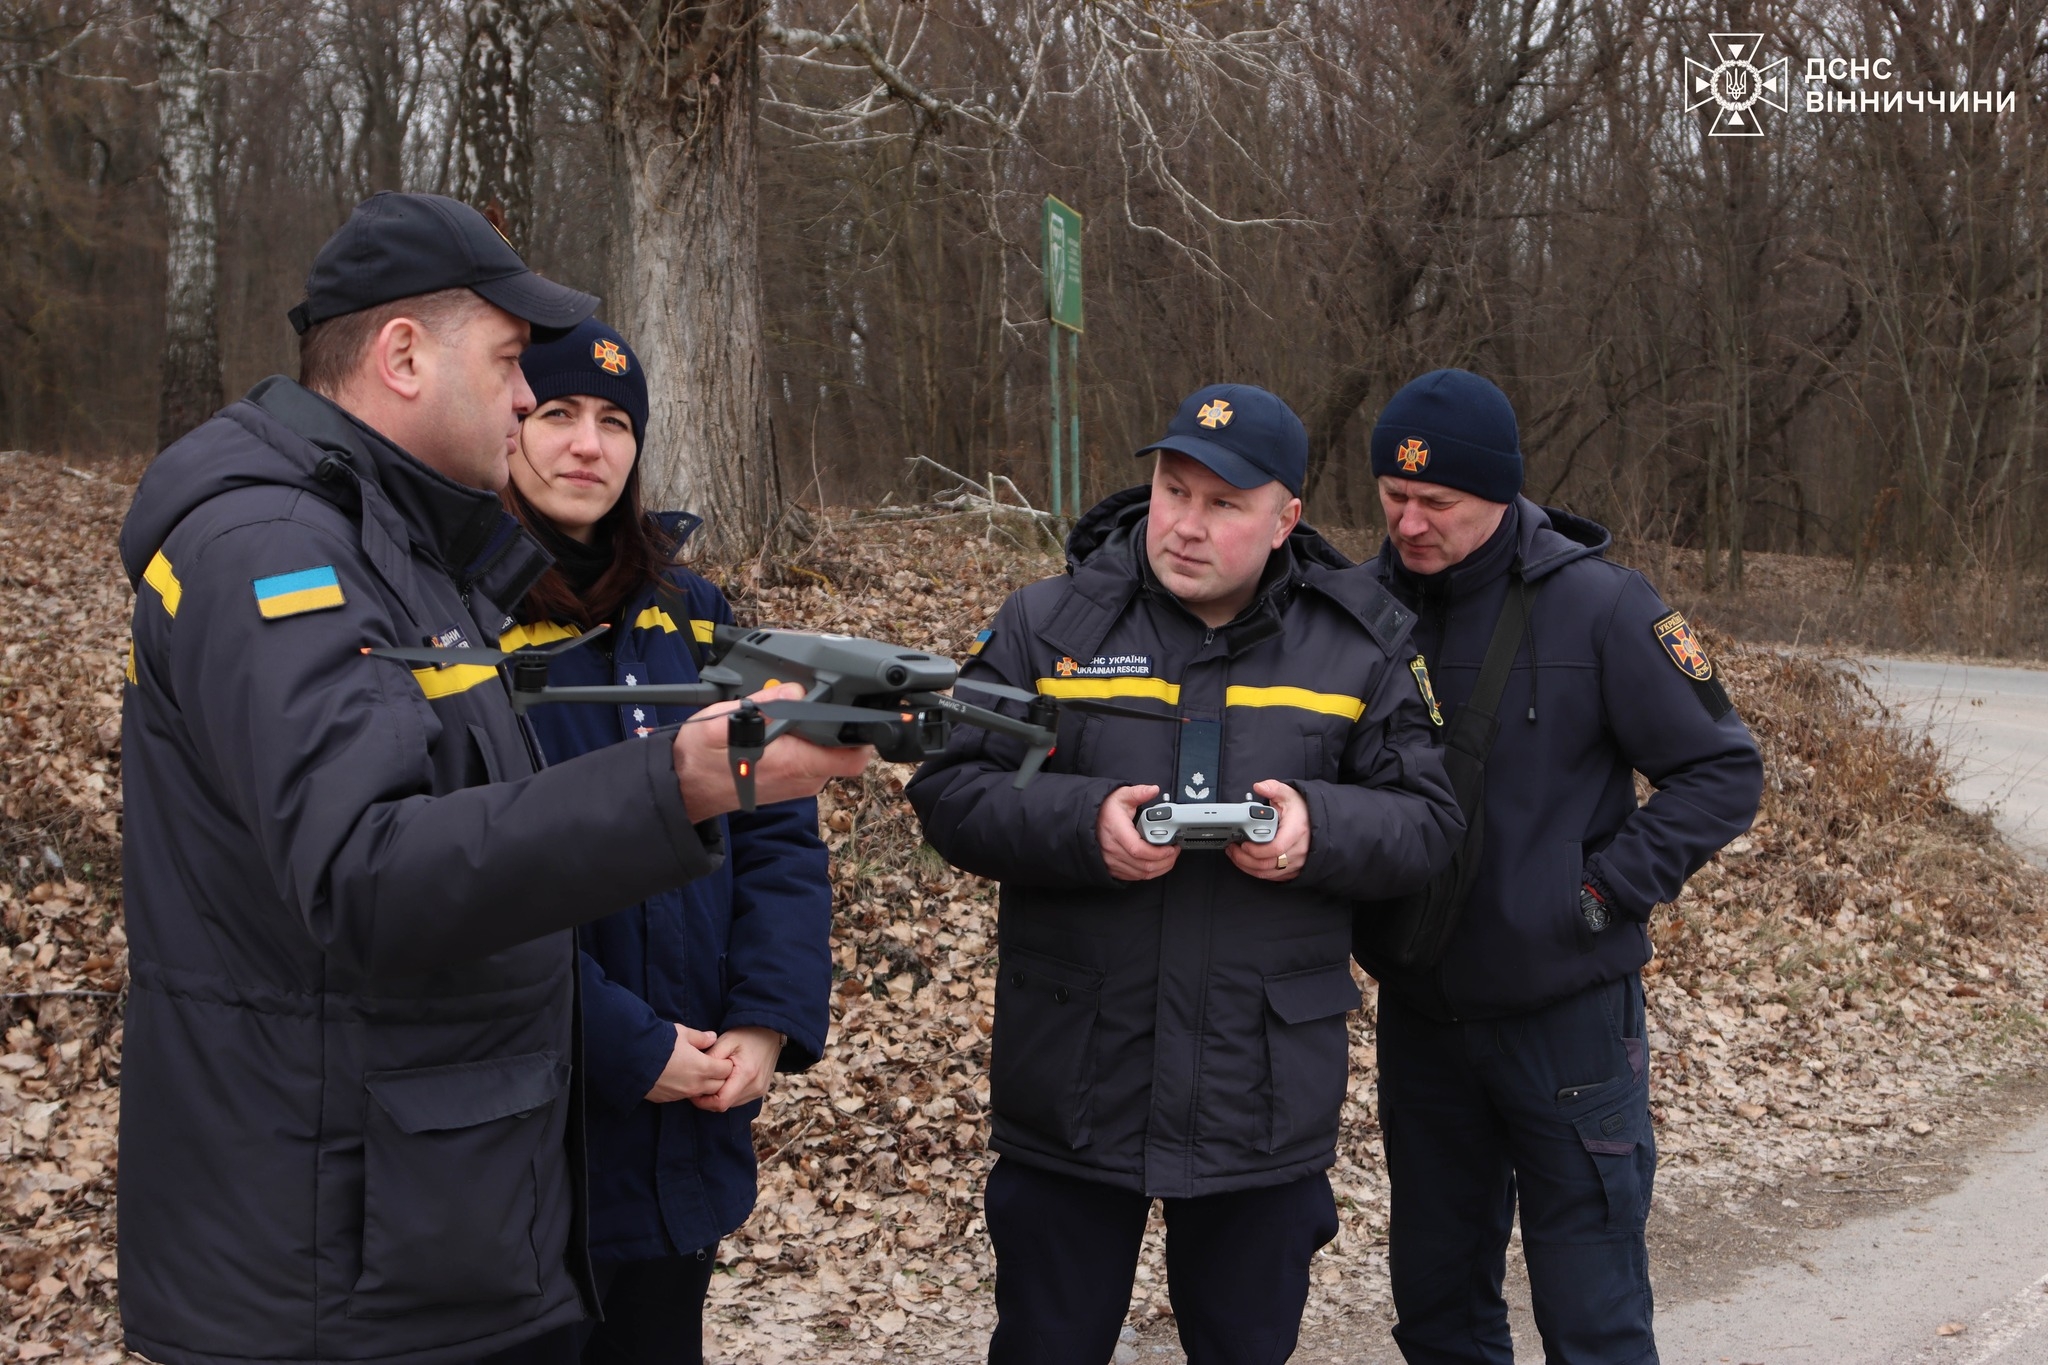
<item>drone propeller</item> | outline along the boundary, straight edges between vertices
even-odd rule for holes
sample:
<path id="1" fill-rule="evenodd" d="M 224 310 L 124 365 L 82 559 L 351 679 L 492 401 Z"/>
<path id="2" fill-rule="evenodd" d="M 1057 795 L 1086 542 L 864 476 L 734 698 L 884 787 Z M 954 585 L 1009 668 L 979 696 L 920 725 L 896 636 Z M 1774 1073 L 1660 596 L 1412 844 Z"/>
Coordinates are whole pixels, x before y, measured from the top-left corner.
<path id="1" fill-rule="evenodd" d="M 480 666 L 494 666 L 511 660 L 545 658 L 576 648 L 610 629 L 609 624 L 602 624 L 574 638 L 544 647 L 531 646 L 510 651 L 464 647 L 459 648 L 411 647 L 363 647 L 361 652 L 366 655 L 391 658 L 413 663 L 442 665 L 461 664 Z"/>

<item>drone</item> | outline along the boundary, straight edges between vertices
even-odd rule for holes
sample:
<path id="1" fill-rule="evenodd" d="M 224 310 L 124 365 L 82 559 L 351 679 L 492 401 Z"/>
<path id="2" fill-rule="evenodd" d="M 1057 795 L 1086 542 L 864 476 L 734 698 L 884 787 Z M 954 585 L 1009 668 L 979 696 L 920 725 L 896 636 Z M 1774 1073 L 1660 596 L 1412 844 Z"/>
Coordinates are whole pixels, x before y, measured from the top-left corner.
<path id="1" fill-rule="evenodd" d="M 604 625 L 555 645 L 515 649 L 364 647 L 362 654 L 417 664 L 497 666 L 507 675 L 514 711 L 522 715 L 534 704 L 572 703 L 701 706 L 739 698 L 738 710 L 697 720 L 724 719 L 736 791 L 743 811 L 755 810 L 754 768 L 767 745 L 788 732 L 825 747 L 873 746 L 887 762 L 919 762 L 942 753 L 957 722 L 1023 740 L 1027 747 L 1013 786 L 1025 787 L 1054 751 L 1059 714 L 1062 709 L 1176 724 L 1183 718 L 1091 698 L 1062 698 L 996 683 L 959 679 L 959 665 L 950 658 L 861 637 L 718 624 L 698 683 L 551 687 L 547 682 L 551 657 L 592 640 L 610 628 Z M 957 686 L 1025 705 L 1022 720 L 948 695 Z M 748 694 L 788 681 L 806 687 L 805 699 L 751 701 Z"/>

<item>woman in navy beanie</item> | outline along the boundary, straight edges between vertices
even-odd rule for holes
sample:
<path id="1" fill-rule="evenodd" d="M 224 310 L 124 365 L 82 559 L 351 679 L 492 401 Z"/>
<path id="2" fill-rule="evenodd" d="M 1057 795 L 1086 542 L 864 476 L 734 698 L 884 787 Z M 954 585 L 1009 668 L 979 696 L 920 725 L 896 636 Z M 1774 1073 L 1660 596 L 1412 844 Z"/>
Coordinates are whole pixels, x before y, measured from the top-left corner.
<path id="1" fill-rule="evenodd" d="M 719 821 L 727 857 L 714 875 L 587 924 L 579 932 L 589 1203 L 589 1248 L 604 1317 L 515 1351 L 518 1365 L 566 1362 L 702 1362 L 702 1308 L 720 1239 L 744 1223 L 757 1197 L 751 1123 L 775 1071 L 808 1068 L 822 1052 L 828 1019 L 830 891 L 814 802 L 806 800 L 733 813 Z M 638 459 L 646 434 L 649 395 L 637 357 L 618 332 L 593 319 L 554 342 L 529 347 L 520 361 L 538 404 L 522 424 L 504 500 L 556 558 L 500 639 L 505 649 L 565 640 L 601 623 L 611 630 L 550 662 L 554 686 L 694 683 L 714 626 L 734 619 L 715 586 L 671 560 L 697 520 L 685 514 L 651 517 L 642 507 Z M 690 714 L 686 707 L 537 706 L 528 716 L 546 762 L 559 763 L 600 747 L 654 738 Z"/>

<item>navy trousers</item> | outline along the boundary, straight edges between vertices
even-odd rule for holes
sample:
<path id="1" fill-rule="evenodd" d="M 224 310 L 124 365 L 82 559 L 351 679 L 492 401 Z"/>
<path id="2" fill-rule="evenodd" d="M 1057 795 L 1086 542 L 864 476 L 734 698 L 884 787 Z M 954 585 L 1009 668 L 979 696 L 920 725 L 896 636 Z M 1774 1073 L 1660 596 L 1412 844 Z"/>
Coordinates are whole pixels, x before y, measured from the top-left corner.
<path id="1" fill-rule="evenodd" d="M 997 1259 L 996 1294 L 999 1322 L 989 1348 L 990 1365 L 1106 1365 L 1127 1315 L 1151 1199 L 1133 1192 L 1044 1171 L 1005 1157 L 992 1169 L 985 1192 L 985 1218 Z M 1338 1230 L 1335 1204 L 1326 1176 L 1320 1173 L 1282 1185 L 1164 1202 L 1169 1296 L 1189 1365 L 1281 1365 L 1294 1351 L 1308 1291 L 1310 1259 Z"/>
<path id="2" fill-rule="evenodd" d="M 644 1261 L 594 1264 L 593 1272 L 604 1319 L 573 1323 L 478 1361 L 474 1365 L 702 1365 L 703 1311 L 717 1250 L 715 1245 L 695 1252 Z"/>
<path id="3" fill-rule="evenodd" d="M 1506 1252 L 1517 1201 L 1537 1327 L 1549 1365 L 1656 1365 L 1645 1233 L 1655 1168 L 1655 1150 L 1649 1117 L 1641 984 L 1633 975 L 1522 1016 L 1454 1023 L 1431 1020 L 1382 991 L 1378 1019 L 1379 1105 L 1391 1184 L 1390 1260 L 1398 1345 L 1409 1365 L 1514 1365 L 1502 1288 Z"/>

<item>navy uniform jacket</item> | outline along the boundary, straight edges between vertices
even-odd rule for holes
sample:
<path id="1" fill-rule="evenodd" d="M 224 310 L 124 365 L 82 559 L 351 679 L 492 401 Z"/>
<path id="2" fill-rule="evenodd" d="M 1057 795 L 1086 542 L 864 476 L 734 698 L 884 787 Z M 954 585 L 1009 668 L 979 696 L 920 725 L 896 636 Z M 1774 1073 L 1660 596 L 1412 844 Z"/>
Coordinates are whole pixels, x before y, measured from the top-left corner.
<path id="1" fill-rule="evenodd" d="M 1412 615 L 1305 526 L 1271 557 L 1256 600 L 1230 624 L 1209 629 L 1153 581 L 1143 553 L 1149 489 L 1118 493 L 1085 516 L 1069 541 L 1069 574 L 1025 587 L 1006 602 L 964 674 L 1061 695 L 1103 697 L 1222 724 L 1215 799 L 1238 800 L 1259 780 L 1288 780 L 1305 796 L 1313 846 L 1298 879 L 1277 885 L 1241 874 L 1219 851 L 1186 851 L 1165 877 L 1129 884 L 1111 878 L 1095 836 L 1099 807 L 1115 787 L 1141 783 L 1176 789 L 1181 726 L 1068 711 L 1047 768 L 1022 791 L 1012 785 L 1021 743 L 969 727 L 956 728 L 946 753 L 922 766 L 907 792 L 935 849 L 958 867 L 1001 881 L 1000 950 L 992 1065 L 993 1146 L 1008 1159 L 1158 1197 L 1190 1197 L 1283 1183 L 1330 1166 L 1348 1077 L 1346 1014 L 1361 1003 L 1348 960 L 1353 901 L 1417 888 L 1443 863 L 1462 825 L 1409 661 Z"/>
<path id="2" fill-rule="evenodd" d="M 137 596 L 124 712 L 125 908 L 131 950 L 120 1129 L 121 1304 L 129 1347 L 159 1362 L 376 1361 L 423 1365 L 471 1360 L 578 1318 L 580 1096 L 573 1088 L 576 921 L 710 873 L 720 859 L 715 827 L 691 825 L 664 742 L 614 747 L 538 773 L 497 669 L 420 666 L 362 655 L 363 646 L 463 641 L 486 648 L 546 560 L 490 494 L 449 481 L 297 384 L 273 378 L 159 455 L 140 484 L 120 540 Z"/>
<path id="3" fill-rule="evenodd" d="M 644 1098 L 673 1053 L 675 1023 L 716 1031 L 759 1025 L 787 1035 L 780 1069 L 804 1070 L 822 1055 L 829 1020 L 831 899 L 826 850 L 816 834 L 816 802 L 802 799 L 723 817 L 726 862 L 713 874 L 583 925 L 580 931 L 590 1161 L 590 1246 L 597 1261 L 645 1260 L 706 1247 L 742 1224 L 754 1205 L 756 1164 L 750 1129 L 759 1101 L 722 1114 L 705 1112 L 685 1100 L 657 1105 Z M 713 625 L 734 619 L 722 593 L 701 577 L 680 567 L 669 569 L 664 591 L 650 586 L 624 610 L 608 653 L 593 642 L 555 657 L 549 675 L 554 685 L 623 685 L 696 682 L 694 647 L 708 643 Z M 548 764 L 558 764 L 612 744 L 666 744 L 664 727 L 684 720 L 688 708 L 574 704 L 537 706 L 527 713 Z M 574 637 L 574 626 L 543 622 L 507 628 L 506 647 Z M 601 882 L 578 893 L 602 901 Z"/>
<path id="4" fill-rule="evenodd" d="M 1476 885 L 1444 959 L 1434 971 L 1403 971 L 1373 948 L 1371 908 L 1360 915 L 1360 960 L 1385 987 L 1436 1018 L 1497 1016 L 1530 1010 L 1636 971 L 1651 956 L 1646 922 L 1654 905 L 1675 899 L 1688 876 L 1753 821 L 1761 795 L 1762 763 L 1754 741 L 1715 680 L 1687 673 L 1674 615 L 1643 576 L 1601 557 L 1612 538 L 1596 523 L 1522 499 L 1511 505 L 1496 536 L 1461 564 L 1425 579 L 1406 572 L 1390 542 L 1370 567 L 1418 616 L 1414 644 L 1426 657 L 1447 720 L 1469 698 L 1507 592 L 1511 566 L 1532 586 L 1530 623 L 1500 706 L 1498 736 L 1486 769 L 1484 843 Z M 1578 893 L 1587 881 L 1607 896 L 1614 922 L 1596 935 L 1581 916 Z M 1632 773 L 1640 771 L 1657 791 L 1638 809 Z M 1711 671 L 1702 655 L 1692 671 Z"/>

